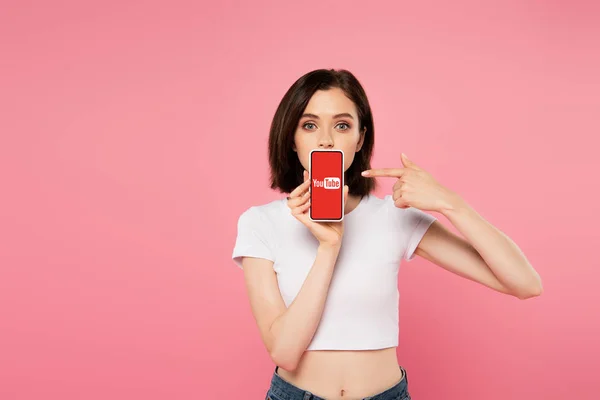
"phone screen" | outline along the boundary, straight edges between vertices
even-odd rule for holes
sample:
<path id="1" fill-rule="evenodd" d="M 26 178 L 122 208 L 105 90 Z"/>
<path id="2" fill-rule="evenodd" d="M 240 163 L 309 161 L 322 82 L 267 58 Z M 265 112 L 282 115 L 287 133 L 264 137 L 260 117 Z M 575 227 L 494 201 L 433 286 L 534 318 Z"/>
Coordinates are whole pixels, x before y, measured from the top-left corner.
<path id="1" fill-rule="evenodd" d="M 343 215 L 344 157 L 342 150 L 312 150 L 310 154 L 309 169 L 311 193 L 311 204 L 309 210 L 309 216 L 312 221 L 342 221 Z"/>

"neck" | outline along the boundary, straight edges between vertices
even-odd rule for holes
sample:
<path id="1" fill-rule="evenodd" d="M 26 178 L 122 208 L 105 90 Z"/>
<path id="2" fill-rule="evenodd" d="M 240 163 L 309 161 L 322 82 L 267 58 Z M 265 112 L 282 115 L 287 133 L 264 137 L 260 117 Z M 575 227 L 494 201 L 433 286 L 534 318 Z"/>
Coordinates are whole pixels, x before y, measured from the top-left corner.
<path id="1" fill-rule="evenodd" d="M 360 203 L 361 197 L 357 195 L 348 195 L 348 198 L 345 206 L 344 213 L 345 214 L 347 214 L 355 209 L 358 205 Z"/>

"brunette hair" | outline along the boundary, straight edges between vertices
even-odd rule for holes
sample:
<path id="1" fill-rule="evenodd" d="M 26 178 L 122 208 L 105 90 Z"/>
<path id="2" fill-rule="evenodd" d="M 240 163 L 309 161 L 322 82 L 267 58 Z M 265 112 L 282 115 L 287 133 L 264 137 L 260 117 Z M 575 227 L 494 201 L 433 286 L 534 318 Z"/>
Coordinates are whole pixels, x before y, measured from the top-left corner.
<path id="1" fill-rule="evenodd" d="M 374 139 L 374 130 L 372 112 L 365 91 L 355 76 L 350 72 L 344 69 L 317 69 L 302 76 L 290 87 L 283 97 L 276 111 L 271 124 L 268 143 L 269 164 L 271 173 L 270 184 L 271 189 L 277 189 L 283 193 L 289 193 L 303 182 L 303 167 L 298 158 L 297 153 L 293 150 L 294 136 L 298 123 L 310 99 L 316 91 L 337 88 L 341 89 L 350 100 L 355 104 L 358 114 L 360 133 L 366 128 L 363 145 L 355 155 L 353 162 L 344 175 L 345 184 L 349 186 L 349 194 L 363 196 L 368 194 L 376 188 L 376 181 L 372 178 L 366 178 L 361 175 L 362 170 L 371 169 L 370 162 L 373 153 Z"/>

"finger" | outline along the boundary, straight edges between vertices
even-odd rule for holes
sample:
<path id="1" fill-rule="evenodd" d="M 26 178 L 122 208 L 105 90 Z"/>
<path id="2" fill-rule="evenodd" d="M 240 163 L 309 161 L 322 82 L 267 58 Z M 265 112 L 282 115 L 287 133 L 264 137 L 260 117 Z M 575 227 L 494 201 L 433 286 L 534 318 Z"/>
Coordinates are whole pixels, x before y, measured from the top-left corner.
<path id="1" fill-rule="evenodd" d="M 289 198 L 294 198 L 302 195 L 308 188 L 310 184 L 310 182 L 309 180 L 305 180 L 305 181 L 293 190 L 290 194 Z"/>
<path id="2" fill-rule="evenodd" d="M 404 166 L 409 167 L 409 166 L 415 169 L 419 169 L 419 167 L 403 153 L 401 155 L 401 159 Z"/>
<path id="3" fill-rule="evenodd" d="M 307 209 L 308 211 L 308 206 L 306 209 L 299 213 L 295 215 L 293 215 L 295 218 L 303 224 L 308 227 L 312 224 L 314 224 L 314 222 L 310 220 L 310 219 Z"/>
<path id="4" fill-rule="evenodd" d="M 392 191 L 396 191 L 401 190 L 405 182 L 401 181 L 402 180 L 397 180 L 393 186 L 392 189 Z"/>
<path id="5" fill-rule="evenodd" d="M 304 182 L 309 182 L 310 182 L 309 176 L 309 172 L 305 170 L 304 170 L 303 174 L 304 178 Z M 308 190 L 309 190 L 310 192 L 312 184 L 311 186 L 310 183 L 309 184 Z"/>
<path id="6" fill-rule="evenodd" d="M 346 185 L 344 185 L 344 204 L 348 203 L 347 202 L 349 190 L 349 187 Z"/>
<path id="7" fill-rule="evenodd" d="M 405 170 L 405 168 L 380 168 L 378 169 L 372 169 L 366 170 L 361 173 L 363 176 L 372 177 L 378 176 L 397 177 L 401 177 Z"/>
<path id="8" fill-rule="evenodd" d="M 290 208 L 294 208 L 303 205 L 306 201 L 310 199 L 310 192 L 306 191 L 305 193 L 297 197 L 291 198 L 288 199 L 288 205 Z"/>
<path id="9" fill-rule="evenodd" d="M 408 203 L 406 202 L 401 198 L 397 200 L 394 203 L 396 207 L 405 209 L 410 207 Z"/>
<path id="10" fill-rule="evenodd" d="M 291 210 L 291 213 L 296 216 L 300 216 L 300 215 L 305 213 L 305 212 L 310 206 L 310 200 L 307 200 L 306 203 L 303 204 L 299 206 L 295 207 Z"/>

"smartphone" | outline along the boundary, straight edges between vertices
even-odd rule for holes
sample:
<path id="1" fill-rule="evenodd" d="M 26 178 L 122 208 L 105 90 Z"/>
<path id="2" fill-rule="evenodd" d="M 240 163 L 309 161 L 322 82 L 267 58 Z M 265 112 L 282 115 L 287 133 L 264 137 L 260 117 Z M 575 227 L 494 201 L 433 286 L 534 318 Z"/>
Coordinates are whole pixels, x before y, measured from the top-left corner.
<path id="1" fill-rule="evenodd" d="M 344 214 L 343 194 L 344 182 L 344 155 L 342 150 L 331 150 L 315 149 L 310 151 L 309 162 L 310 196 L 309 218 L 313 221 L 324 222 L 331 222 L 342 221 Z"/>

